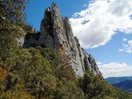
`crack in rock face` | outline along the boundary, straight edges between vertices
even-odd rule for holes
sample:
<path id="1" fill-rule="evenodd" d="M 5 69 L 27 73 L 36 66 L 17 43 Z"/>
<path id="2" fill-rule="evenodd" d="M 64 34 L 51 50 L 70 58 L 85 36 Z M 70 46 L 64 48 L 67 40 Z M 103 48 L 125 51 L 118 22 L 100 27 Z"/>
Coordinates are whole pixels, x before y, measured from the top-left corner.
<path id="1" fill-rule="evenodd" d="M 83 76 L 83 75 L 86 71 L 90 71 L 94 73 L 95 75 L 100 74 L 101 74 L 97 66 L 96 62 L 93 57 L 89 54 L 82 48 L 81 47 L 79 42 L 77 38 L 75 37 L 74 37 L 70 22 L 68 18 L 66 17 L 62 17 L 60 13 L 60 11 L 56 4 L 53 2 L 51 7 L 47 8 L 45 11 L 44 17 L 41 23 L 40 34 L 31 34 L 26 36 L 29 38 L 25 38 L 25 42 L 23 47 L 32 47 L 33 45 L 36 46 L 40 46 L 46 48 L 51 48 L 61 52 L 62 53 L 68 56 L 70 60 L 70 64 L 75 72 L 76 76 L 79 77 Z"/>

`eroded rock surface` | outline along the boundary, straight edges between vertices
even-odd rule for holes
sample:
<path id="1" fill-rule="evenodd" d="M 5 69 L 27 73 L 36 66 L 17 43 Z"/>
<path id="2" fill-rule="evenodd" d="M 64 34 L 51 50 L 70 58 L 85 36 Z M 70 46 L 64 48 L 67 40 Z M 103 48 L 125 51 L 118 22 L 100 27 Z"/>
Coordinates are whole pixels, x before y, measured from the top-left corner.
<path id="1" fill-rule="evenodd" d="M 47 48 L 51 48 L 59 51 L 68 55 L 70 59 L 70 63 L 75 72 L 77 76 L 83 76 L 83 74 L 87 71 L 91 71 L 95 74 L 100 74 L 100 72 L 97 66 L 96 62 L 93 57 L 89 54 L 82 48 L 81 47 L 77 38 L 75 37 L 74 36 L 72 30 L 71 25 L 67 17 L 62 17 L 59 9 L 55 3 L 52 3 L 52 6 L 48 8 L 45 10 L 45 14 L 43 19 L 41 23 L 41 25 L 40 34 L 28 34 L 25 39 L 24 47 L 30 47 L 39 46 Z"/>

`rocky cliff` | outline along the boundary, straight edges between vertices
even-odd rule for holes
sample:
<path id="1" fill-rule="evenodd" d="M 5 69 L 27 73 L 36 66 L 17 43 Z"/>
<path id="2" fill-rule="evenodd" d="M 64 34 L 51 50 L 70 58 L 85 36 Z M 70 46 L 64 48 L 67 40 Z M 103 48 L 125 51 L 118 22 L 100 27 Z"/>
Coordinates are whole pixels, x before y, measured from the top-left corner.
<path id="1" fill-rule="evenodd" d="M 82 48 L 81 47 L 77 38 L 75 37 L 74 36 L 72 30 L 71 25 L 67 17 L 62 17 L 59 9 L 55 3 L 52 3 L 52 6 L 46 9 L 45 12 L 44 17 L 41 23 L 40 33 L 36 33 L 36 34 L 31 33 L 26 35 L 25 40 L 23 47 L 27 48 L 32 47 L 39 46 L 47 48 L 51 48 L 61 52 L 61 53 L 65 53 L 70 59 L 70 63 L 75 72 L 77 76 L 83 76 L 84 72 L 87 71 L 91 71 L 95 74 L 100 74 L 100 72 L 96 64 L 96 62 L 93 57 L 89 54 Z"/>

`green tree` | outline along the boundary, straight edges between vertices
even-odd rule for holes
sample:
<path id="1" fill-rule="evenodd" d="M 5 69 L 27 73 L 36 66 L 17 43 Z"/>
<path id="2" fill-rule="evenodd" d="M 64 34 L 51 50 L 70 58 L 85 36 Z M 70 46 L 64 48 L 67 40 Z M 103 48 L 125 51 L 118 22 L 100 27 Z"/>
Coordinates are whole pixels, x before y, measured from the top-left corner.
<path id="1" fill-rule="evenodd" d="M 23 21 L 24 17 L 24 12 L 26 4 L 28 1 L 29 0 L 1 0 L 0 3 L 0 10 L 1 16 L 0 17 L 4 19 L 8 19 L 14 22 L 19 22 Z"/>

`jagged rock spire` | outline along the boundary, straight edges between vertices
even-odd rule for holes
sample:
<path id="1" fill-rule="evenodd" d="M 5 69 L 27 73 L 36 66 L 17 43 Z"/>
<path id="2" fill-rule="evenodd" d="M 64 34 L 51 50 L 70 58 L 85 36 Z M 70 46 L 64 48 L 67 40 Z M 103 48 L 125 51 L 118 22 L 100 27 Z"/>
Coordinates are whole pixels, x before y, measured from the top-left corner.
<path id="1" fill-rule="evenodd" d="M 74 70 L 77 77 L 78 76 L 83 76 L 83 74 L 87 71 L 91 71 L 95 74 L 100 74 L 100 72 L 97 66 L 96 62 L 93 57 L 89 54 L 83 49 L 81 47 L 77 38 L 75 37 L 74 37 L 70 22 L 68 18 L 66 17 L 62 17 L 60 13 L 60 11 L 56 4 L 57 3 L 52 2 L 52 6 L 48 8 L 45 10 L 45 14 L 43 19 L 41 23 L 40 35 L 39 36 L 37 39 L 35 38 L 30 39 L 26 40 L 27 44 L 31 44 L 31 42 L 35 43 L 36 46 L 46 47 L 47 48 L 51 48 L 61 52 L 62 53 L 67 55 L 70 59 L 70 64 Z M 29 45 L 28 45 L 29 47 L 31 46 Z M 35 40 L 32 40 L 33 39 Z"/>

